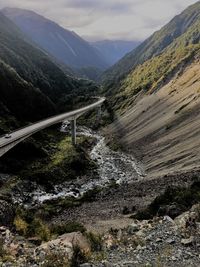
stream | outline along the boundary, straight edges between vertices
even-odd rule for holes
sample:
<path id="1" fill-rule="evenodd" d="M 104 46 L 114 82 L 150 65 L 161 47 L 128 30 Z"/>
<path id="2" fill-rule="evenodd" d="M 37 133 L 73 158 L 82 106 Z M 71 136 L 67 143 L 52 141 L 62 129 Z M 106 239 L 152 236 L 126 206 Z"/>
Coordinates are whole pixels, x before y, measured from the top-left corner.
<path id="1" fill-rule="evenodd" d="M 69 197 L 71 196 L 77 198 L 83 196 L 87 191 L 92 190 L 98 187 L 99 188 L 107 187 L 115 182 L 117 184 L 128 183 L 142 179 L 145 175 L 142 166 L 137 162 L 133 156 L 117 151 L 117 152 L 112 150 L 106 145 L 105 138 L 99 134 L 85 127 L 79 127 L 77 133 L 78 137 L 82 135 L 92 137 L 96 139 L 97 141 L 96 145 L 91 149 L 90 154 L 90 158 L 95 161 L 98 167 L 97 171 L 98 175 L 93 179 L 86 180 L 82 181 L 78 177 L 76 181 L 67 182 L 60 185 L 56 185 L 52 193 L 47 193 L 41 188 L 34 191 L 32 195 L 33 203 L 42 203 L 47 200 L 56 199 L 62 197 Z M 62 125 L 61 131 L 64 130 Z"/>

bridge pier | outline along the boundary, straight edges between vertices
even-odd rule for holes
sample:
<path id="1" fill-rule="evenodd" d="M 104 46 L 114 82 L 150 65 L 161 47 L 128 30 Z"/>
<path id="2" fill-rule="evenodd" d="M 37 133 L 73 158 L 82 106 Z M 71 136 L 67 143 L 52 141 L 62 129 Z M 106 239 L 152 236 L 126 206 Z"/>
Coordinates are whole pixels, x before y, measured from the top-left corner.
<path id="1" fill-rule="evenodd" d="M 97 110 L 97 121 L 100 121 L 101 117 L 102 109 L 101 111 L 101 106 L 99 106 Z"/>
<path id="2" fill-rule="evenodd" d="M 75 147 L 76 143 L 76 119 L 75 117 L 72 121 L 71 119 L 71 129 L 72 139 L 72 143 Z"/>

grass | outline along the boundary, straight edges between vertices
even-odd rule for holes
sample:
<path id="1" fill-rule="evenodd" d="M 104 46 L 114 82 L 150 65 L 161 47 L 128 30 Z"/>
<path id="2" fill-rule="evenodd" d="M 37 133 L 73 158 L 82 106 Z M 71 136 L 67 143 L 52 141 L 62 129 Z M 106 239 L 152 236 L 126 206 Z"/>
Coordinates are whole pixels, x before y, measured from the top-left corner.
<path id="1" fill-rule="evenodd" d="M 51 161 L 49 165 L 48 164 L 48 168 L 53 167 L 51 166 L 56 166 L 60 164 L 65 160 L 70 161 L 75 157 L 77 157 L 77 153 L 78 154 L 75 148 L 72 144 L 71 139 L 71 137 L 66 137 L 60 141 L 57 147 L 57 152 L 51 157 Z M 83 139 L 82 137 L 78 137 L 77 140 L 77 146 L 78 144 L 80 145 Z"/>
<path id="2" fill-rule="evenodd" d="M 199 29 L 200 23 L 198 19 L 184 34 L 177 38 L 160 53 L 157 54 L 148 59 L 141 64 L 136 64 L 129 73 L 123 77 L 120 81 L 114 84 L 114 88 L 111 87 L 107 90 L 112 93 L 109 97 L 112 103 L 114 110 L 121 113 L 131 106 L 134 101 L 135 97 L 138 93 L 149 94 L 154 92 L 159 89 L 165 84 L 176 74 L 186 66 L 192 60 L 199 56 L 200 50 L 199 39 L 200 33 Z"/>

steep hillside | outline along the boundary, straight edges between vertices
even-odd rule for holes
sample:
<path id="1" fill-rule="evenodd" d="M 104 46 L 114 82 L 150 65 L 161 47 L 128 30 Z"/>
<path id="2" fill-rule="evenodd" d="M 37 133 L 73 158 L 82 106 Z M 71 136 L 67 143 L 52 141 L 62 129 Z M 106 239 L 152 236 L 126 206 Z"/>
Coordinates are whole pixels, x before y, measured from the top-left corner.
<path id="1" fill-rule="evenodd" d="M 33 121 L 54 114 L 63 108 L 71 108 L 72 102 L 72 97 L 77 94 L 83 95 L 88 90 L 92 88 L 93 95 L 96 88 L 91 82 L 78 80 L 68 76 L 54 63 L 48 58 L 46 54 L 39 49 L 34 47 L 24 35 L 20 31 L 15 24 L 2 14 L 0 12 L 0 62 L 1 66 L 0 75 L 0 99 L 2 108 L 1 127 L 4 121 L 9 125 L 9 119 L 5 120 L 6 113 L 9 118 L 14 117 L 21 121 Z M 16 127 L 14 123 L 14 128 Z"/>
<path id="2" fill-rule="evenodd" d="M 93 46 L 97 48 L 104 57 L 106 57 L 107 61 L 108 62 L 110 66 L 114 64 L 118 61 L 129 52 L 139 45 L 141 43 L 138 41 L 132 41 L 114 40 L 106 40 L 102 41 L 99 41 L 91 43 Z"/>
<path id="3" fill-rule="evenodd" d="M 122 79 L 135 68 L 140 64 L 141 64 L 147 60 L 152 58 L 154 56 L 158 55 L 169 45 L 178 37 L 188 30 L 189 27 L 199 20 L 200 16 L 200 2 L 198 1 L 197 3 L 189 7 L 183 12 L 170 21 L 169 23 L 160 30 L 156 32 L 150 37 L 135 49 L 127 55 L 112 67 L 106 71 L 104 73 L 101 78 L 102 83 L 103 82 L 107 89 L 113 88 L 118 85 L 121 79 Z"/>
<path id="4" fill-rule="evenodd" d="M 176 74 L 180 71 L 192 60 L 199 55 L 200 45 L 200 19 L 190 27 L 184 34 L 179 37 L 173 42 L 160 54 L 145 62 L 137 67 L 117 86 L 109 91 L 110 96 L 113 102 L 115 109 L 121 109 L 122 111 L 133 105 L 133 101 L 141 94 L 148 94 L 153 92 L 157 90 L 169 80 Z"/>
<path id="5" fill-rule="evenodd" d="M 27 82 L 20 77 L 15 70 L 0 60 L 0 88 L 1 102 L 4 106 L 4 112 L 6 112 L 5 106 L 10 112 L 10 113 L 14 115 L 21 120 L 32 120 L 39 119 L 52 114 L 55 113 L 55 105 L 51 102 L 49 98 L 42 93 L 39 89 L 34 88 L 32 84 Z M 36 109 L 40 112 L 35 113 Z"/>
<path id="6" fill-rule="evenodd" d="M 133 107 L 110 127 L 110 131 L 116 133 L 125 146 L 135 154 L 144 164 L 148 177 L 155 177 L 173 172 L 181 172 L 193 170 L 200 168 L 200 82 L 200 49 L 199 51 L 198 58 L 184 70 L 179 76 L 175 77 L 164 86 L 157 93 L 143 97 L 140 101 L 135 101 Z"/>
<path id="7" fill-rule="evenodd" d="M 75 32 L 69 31 L 63 28 L 57 24 L 39 15 L 34 12 L 26 10 L 14 8 L 6 8 L 1 11 L 10 19 L 26 34 L 36 43 L 54 57 L 61 62 L 70 66 L 74 68 L 78 68 L 91 66 L 101 68 L 99 69 L 104 69 L 108 66 L 107 63 L 102 56 L 97 50 L 84 40 L 78 36 Z"/>

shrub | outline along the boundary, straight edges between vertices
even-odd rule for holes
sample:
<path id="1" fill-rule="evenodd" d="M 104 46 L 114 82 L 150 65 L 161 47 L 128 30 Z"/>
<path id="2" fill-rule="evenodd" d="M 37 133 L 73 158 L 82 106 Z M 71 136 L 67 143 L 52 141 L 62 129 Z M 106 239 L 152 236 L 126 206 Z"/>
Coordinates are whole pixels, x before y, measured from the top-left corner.
<path id="1" fill-rule="evenodd" d="M 28 226 L 27 222 L 18 215 L 17 215 L 14 220 L 14 224 L 16 229 L 18 233 L 25 236 L 27 233 Z"/>
<path id="2" fill-rule="evenodd" d="M 88 261 L 88 258 L 86 254 L 81 250 L 79 246 L 74 246 L 73 249 L 73 255 L 71 260 L 70 267 L 77 267 L 81 265 L 79 264 L 81 264 Z"/>
<path id="3" fill-rule="evenodd" d="M 102 237 L 100 235 L 92 233 L 93 232 L 88 232 L 86 233 L 85 234 L 85 235 L 90 243 L 92 251 L 94 252 L 101 251 L 103 246 L 103 244 Z"/>
<path id="4" fill-rule="evenodd" d="M 33 237 L 31 236 L 36 236 L 40 238 L 41 240 L 46 241 L 50 240 L 51 234 L 49 227 L 40 219 L 39 218 L 35 218 L 29 225 L 27 231 L 27 235 Z"/>

